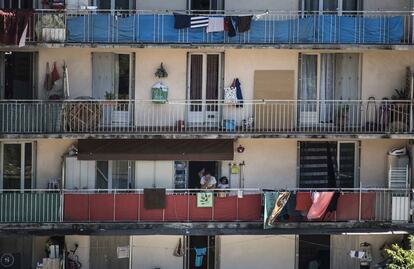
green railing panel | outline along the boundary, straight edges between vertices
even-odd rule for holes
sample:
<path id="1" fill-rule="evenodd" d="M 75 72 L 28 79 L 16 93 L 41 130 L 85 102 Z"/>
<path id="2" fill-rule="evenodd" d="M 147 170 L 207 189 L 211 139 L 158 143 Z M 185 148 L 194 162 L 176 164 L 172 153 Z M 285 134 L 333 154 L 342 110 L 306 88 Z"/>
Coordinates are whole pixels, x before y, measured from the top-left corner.
<path id="1" fill-rule="evenodd" d="M 0 222 L 4 223 L 23 222 L 60 222 L 61 198 L 60 193 L 55 192 L 31 193 L 10 192 L 10 193 L 5 192 L 0 194 Z"/>

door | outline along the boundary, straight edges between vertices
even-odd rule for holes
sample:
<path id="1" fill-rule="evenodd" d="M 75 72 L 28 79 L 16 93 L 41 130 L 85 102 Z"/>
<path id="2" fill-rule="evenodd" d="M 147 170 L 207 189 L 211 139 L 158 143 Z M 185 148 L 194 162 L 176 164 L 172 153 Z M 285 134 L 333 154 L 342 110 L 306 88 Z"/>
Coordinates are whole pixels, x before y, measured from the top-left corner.
<path id="1" fill-rule="evenodd" d="M 134 58 L 133 54 L 101 53 L 92 53 L 92 97 L 101 100 L 105 100 L 116 99 L 117 101 L 111 102 L 107 102 L 102 109 L 102 124 L 106 126 L 127 126 L 133 123 L 133 106 L 132 101 L 134 97 L 133 90 L 133 82 Z"/>
<path id="2" fill-rule="evenodd" d="M 322 269 L 330 269 L 330 248 L 331 244 L 329 235 L 299 235 L 299 269 L 317 268 Z"/>
<path id="3" fill-rule="evenodd" d="M 23 142 L 19 143 L 1 143 L 1 167 L 0 171 L 2 171 L 0 177 L 0 181 L 2 189 L 15 190 L 21 190 L 32 189 L 34 186 L 33 174 L 34 168 L 33 162 L 34 148 L 33 150 L 34 144 L 29 142 Z"/>
<path id="4" fill-rule="evenodd" d="M 129 269 L 129 258 L 124 256 L 118 256 L 119 253 L 118 248 L 129 248 L 130 242 L 130 237 L 117 235 L 118 236 L 90 236 L 90 268 L 109 269 L 115 268 L 120 269 Z"/>
<path id="5" fill-rule="evenodd" d="M 188 3 L 189 9 L 195 13 L 200 13 L 204 14 L 212 12 L 210 11 L 224 10 L 224 0 L 188 0 Z"/>
<path id="6" fill-rule="evenodd" d="M 215 269 L 215 252 L 216 240 L 215 236 L 186 236 L 186 246 L 188 246 L 186 249 L 186 254 L 185 256 L 186 260 L 186 264 L 185 269 Z"/>
<path id="7" fill-rule="evenodd" d="M 349 12 L 353 12 L 362 10 L 362 0 L 299 0 L 303 12 L 314 13 L 319 13 L 320 15 L 325 14 L 334 14 L 345 15 Z"/>
<path id="8" fill-rule="evenodd" d="M 300 101 L 298 105 L 299 125 L 306 126 L 320 124 L 334 124 L 341 128 L 358 124 L 358 118 L 360 114 L 359 105 L 357 101 L 360 97 L 359 82 L 360 58 L 359 54 L 351 53 L 339 53 L 335 54 L 325 53 L 320 54 L 304 54 L 300 55 L 299 74 L 299 87 L 298 98 Z"/>
<path id="9" fill-rule="evenodd" d="M 214 53 L 200 53 L 195 54 L 190 54 L 188 66 L 189 66 L 189 76 L 188 99 L 189 103 L 187 120 L 190 126 L 196 126 L 217 127 L 220 121 L 219 116 L 219 108 L 218 104 L 219 96 L 219 89 L 221 85 L 221 55 Z"/>
<path id="10" fill-rule="evenodd" d="M 134 188 L 134 163 L 131 161 L 116 160 L 110 161 L 96 161 L 96 179 L 95 188 L 104 190 L 129 189 Z"/>
<path id="11" fill-rule="evenodd" d="M 342 141 L 338 142 L 334 141 L 321 141 L 319 142 L 299 142 L 299 188 L 354 188 L 358 187 L 358 179 L 357 166 L 359 162 L 358 142 L 348 142 Z"/>
<path id="12" fill-rule="evenodd" d="M 211 173 L 211 176 L 215 177 L 217 181 L 219 177 L 218 172 L 219 163 L 215 161 L 190 161 L 188 165 L 188 185 L 187 183 L 188 188 L 193 189 L 198 189 L 202 186 L 200 185 L 201 173 L 202 171 Z"/>

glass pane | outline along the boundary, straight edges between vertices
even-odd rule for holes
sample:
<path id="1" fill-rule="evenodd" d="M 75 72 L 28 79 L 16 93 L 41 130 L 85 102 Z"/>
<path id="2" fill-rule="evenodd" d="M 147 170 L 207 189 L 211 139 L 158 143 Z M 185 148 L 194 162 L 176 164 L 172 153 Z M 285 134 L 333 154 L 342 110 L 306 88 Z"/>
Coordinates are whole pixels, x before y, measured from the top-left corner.
<path id="1" fill-rule="evenodd" d="M 304 11 L 319 11 L 319 0 L 305 0 L 304 3 L 305 4 Z"/>
<path id="2" fill-rule="evenodd" d="M 342 10 L 345 11 L 358 11 L 359 9 L 358 0 L 343 0 L 343 5 Z"/>
<path id="3" fill-rule="evenodd" d="M 130 55 L 126 54 L 119 54 L 119 70 L 118 91 L 118 95 L 119 99 L 129 99 L 130 79 Z"/>
<path id="4" fill-rule="evenodd" d="M 98 189 L 108 189 L 108 162 L 106 161 L 97 161 L 96 164 L 97 167 L 96 180 L 95 188 Z"/>
<path id="5" fill-rule="evenodd" d="M 115 3 L 115 9 L 122 10 L 128 10 L 129 8 L 129 0 L 116 0 Z"/>
<path id="6" fill-rule="evenodd" d="M 353 188 L 354 186 L 355 168 L 355 144 L 353 143 L 340 143 L 339 150 L 339 181 L 338 187 L 345 188 Z"/>
<path id="7" fill-rule="evenodd" d="M 317 55 L 302 55 L 301 68 L 301 82 L 299 94 L 299 99 L 302 100 L 313 100 L 313 101 L 317 99 L 317 63 L 318 59 Z M 315 102 L 309 102 L 308 104 L 304 103 L 301 104 L 301 111 L 316 111 L 317 108 Z"/>
<path id="8" fill-rule="evenodd" d="M 127 189 L 130 187 L 129 184 L 129 161 L 113 161 L 112 182 L 112 188 L 115 189 Z"/>
<path id="9" fill-rule="evenodd" d="M 25 146 L 25 163 L 24 182 L 24 188 L 27 189 L 31 189 L 32 187 L 32 170 L 33 172 L 32 165 L 32 144 L 30 143 L 26 143 Z"/>
<path id="10" fill-rule="evenodd" d="M 338 1 L 336 0 L 324 0 L 323 3 L 323 10 L 326 11 L 337 11 L 338 7 Z"/>
<path id="11" fill-rule="evenodd" d="M 210 10 L 210 0 L 192 0 L 191 3 L 191 10 L 201 11 L 202 10 Z"/>
<path id="12" fill-rule="evenodd" d="M 104 9 L 108 10 L 111 9 L 111 1 L 109 0 L 98 0 L 97 3 L 98 9 Z"/>
<path id="13" fill-rule="evenodd" d="M 21 169 L 21 144 L 4 144 L 3 165 L 4 172 L 3 177 L 3 189 L 20 189 Z"/>

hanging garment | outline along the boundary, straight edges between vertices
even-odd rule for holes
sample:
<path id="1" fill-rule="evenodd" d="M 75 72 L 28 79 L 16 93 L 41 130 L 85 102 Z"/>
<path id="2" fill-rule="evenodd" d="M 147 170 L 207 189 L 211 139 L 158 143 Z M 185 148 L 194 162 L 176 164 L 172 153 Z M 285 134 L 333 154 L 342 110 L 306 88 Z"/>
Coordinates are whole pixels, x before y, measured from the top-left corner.
<path id="1" fill-rule="evenodd" d="M 190 15 L 180 14 L 174 14 L 174 28 L 177 29 L 189 28 L 191 24 L 191 17 Z"/>
<path id="2" fill-rule="evenodd" d="M 233 17 L 228 16 L 226 17 L 225 18 L 225 27 L 228 33 L 229 38 L 230 37 L 232 37 L 236 36 L 236 27 L 232 18 Z"/>
<path id="3" fill-rule="evenodd" d="M 52 85 L 53 84 L 60 79 L 60 77 L 56 64 L 56 62 L 54 62 L 54 66 L 51 74 Z"/>
<path id="4" fill-rule="evenodd" d="M 281 194 L 280 192 L 274 204 L 274 206 L 271 214 L 268 218 L 267 221 L 267 225 L 269 226 L 273 225 L 279 215 L 289 199 L 290 193 L 288 192 L 282 192 Z"/>
<path id="5" fill-rule="evenodd" d="M 196 253 L 195 260 L 195 267 L 202 267 L 203 263 L 203 259 L 204 257 L 207 253 L 207 248 L 196 248 L 194 249 Z"/>
<path id="6" fill-rule="evenodd" d="M 0 10 L 0 43 L 7 45 L 17 45 L 20 47 L 26 46 L 25 45 L 26 38 L 28 34 L 28 26 L 30 19 L 33 15 L 33 11 L 29 10 L 6 11 Z"/>
<path id="7" fill-rule="evenodd" d="M 333 195 L 334 197 L 334 192 L 317 192 L 313 193 L 312 205 L 306 217 L 310 220 L 319 219 L 323 217 L 324 215 L 330 202 L 331 202 Z"/>
<path id="8" fill-rule="evenodd" d="M 237 103 L 237 107 L 243 107 L 244 99 L 243 101 L 243 96 L 241 88 L 241 84 L 238 78 L 236 78 L 234 82 L 234 86 L 236 87 L 236 93 L 238 102 Z"/>
<path id="9" fill-rule="evenodd" d="M 296 195 L 296 205 L 295 210 L 297 211 L 304 212 L 308 212 L 308 211 L 312 205 L 312 203 L 311 196 L 309 192 L 298 192 Z"/>
<path id="10" fill-rule="evenodd" d="M 238 18 L 237 29 L 239 33 L 241 33 L 249 31 L 251 26 L 251 23 L 253 16 L 239 16 Z"/>
<path id="11" fill-rule="evenodd" d="M 236 104 L 237 102 L 237 92 L 236 94 L 237 89 L 234 87 L 228 87 L 224 88 L 224 103 L 227 104 Z"/>
<path id="12" fill-rule="evenodd" d="M 224 30 L 224 18 L 222 17 L 210 17 L 208 21 L 208 25 L 206 31 L 208 32 L 206 33 L 215 32 L 223 32 Z"/>
<path id="13" fill-rule="evenodd" d="M 341 192 L 336 191 L 333 196 L 330 203 L 329 202 L 329 206 L 327 208 L 327 212 L 335 212 L 337 209 L 338 200 L 341 194 L 339 193 Z"/>
<path id="14" fill-rule="evenodd" d="M 182 238 L 180 238 L 178 243 L 175 249 L 174 250 L 173 255 L 177 257 L 183 257 L 184 255 L 184 250 L 183 245 L 181 239 Z"/>
<path id="15" fill-rule="evenodd" d="M 46 91 L 50 91 L 52 89 L 53 85 L 51 77 L 50 66 L 49 67 L 49 62 L 47 62 L 46 65 L 46 71 L 44 84 L 44 88 Z"/>
<path id="16" fill-rule="evenodd" d="M 159 189 L 153 188 L 155 189 L 144 189 L 144 208 L 148 210 L 155 209 L 164 209 L 166 206 L 166 190 L 164 189 Z"/>
<path id="17" fill-rule="evenodd" d="M 193 16 L 192 18 L 191 16 L 190 28 L 198 28 L 207 27 L 209 23 L 209 18 L 204 16 Z"/>
<path id="18" fill-rule="evenodd" d="M 69 79 L 68 68 L 66 64 L 66 62 L 63 67 L 63 85 L 64 89 L 63 91 L 65 100 L 66 99 L 68 99 L 70 95 L 69 83 Z"/>

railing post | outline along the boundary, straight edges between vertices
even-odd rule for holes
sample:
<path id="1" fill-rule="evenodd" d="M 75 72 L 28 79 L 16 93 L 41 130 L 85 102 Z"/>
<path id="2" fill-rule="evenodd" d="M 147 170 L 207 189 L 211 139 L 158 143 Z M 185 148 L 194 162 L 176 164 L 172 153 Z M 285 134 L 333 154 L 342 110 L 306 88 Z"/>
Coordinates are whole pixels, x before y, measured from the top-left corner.
<path id="1" fill-rule="evenodd" d="M 359 222 L 361 222 L 362 216 L 362 211 L 361 213 L 362 209 L 362 186 L 360 185 L 362 185 L 360 182 L 359 195 L 359 213 L 358 218 L 359 216 Z"/>

